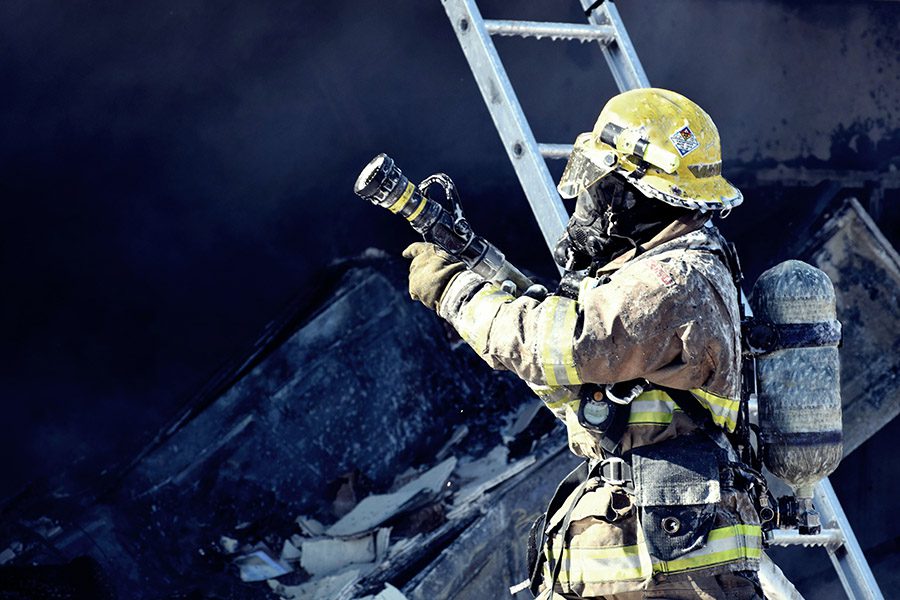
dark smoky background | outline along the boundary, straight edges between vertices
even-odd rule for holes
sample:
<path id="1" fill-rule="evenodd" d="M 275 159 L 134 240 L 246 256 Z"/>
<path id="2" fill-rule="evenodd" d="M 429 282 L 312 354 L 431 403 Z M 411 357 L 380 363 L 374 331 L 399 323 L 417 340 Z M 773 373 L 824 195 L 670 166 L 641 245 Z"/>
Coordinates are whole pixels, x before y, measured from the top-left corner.
<path id="1" fill-rule="evenodd" d="M 4 205 L 0 243 L 2 360 L 0 438 L 0 498 L 13 494 L 29 481 L 73 468 L 88 475 L 139 449 L 224 362 L 247 352 L 259 332 L 291 302 L 313 297 L 328 264 L 374 246 L 396 256 L 415 236 L 405 223 L 353 196 L 352 185 L 361 167 L 377 152 L 389 152 L 414 181 L 441 170 L 456 179 L 471 223 L 521 266 L 551 276 L 553 265 L 440 2 L 309 2 L 170 0 L 155 2 L 8 0 L 0 4 L 0 195 Z M 741 249 L 750 280 L 772 262 L 775 250 L 797 242 L 816 187 L 787 192 L 757 174 L 814 169 L 884 173 L 896 171 L 900 145 L 900 2 L 794 2 L 738 0 L 622 0 L 617 4 L 652 84 L 683 92 L 710 112 L 722 135 L 726 175 L 745 190 L 746 202 L 722 225 Z M 596 45 L 499 38 L 496 43 L 539 141 L 567 143 L 591 127 L 601 106 L 617 90 Z M 581 21 L 578 2 L 481 2 L 486 17 Z M 900 215 L 895 196 L 868 194 L 857 194 L 894 244 Z"/>

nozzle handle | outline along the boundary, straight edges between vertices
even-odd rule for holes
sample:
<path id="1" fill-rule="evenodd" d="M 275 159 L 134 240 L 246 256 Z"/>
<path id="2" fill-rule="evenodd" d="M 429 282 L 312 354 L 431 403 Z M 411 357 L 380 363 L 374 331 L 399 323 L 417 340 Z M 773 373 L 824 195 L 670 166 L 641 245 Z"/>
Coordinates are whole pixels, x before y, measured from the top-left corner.
<path id="1" fill-rule="evenodd" d="M 519 293 L 523 292 L 534 283 L 507 260 L 502 252 L 492 244 L 480 237 L 478 241 L 485 243 L 485 248 L 481 255 L 470 264 L 466 260 L 467 267 L 477 274 L 494 283 L 501 284 L 505 281 L 511 281 L 517 288 Z"/>

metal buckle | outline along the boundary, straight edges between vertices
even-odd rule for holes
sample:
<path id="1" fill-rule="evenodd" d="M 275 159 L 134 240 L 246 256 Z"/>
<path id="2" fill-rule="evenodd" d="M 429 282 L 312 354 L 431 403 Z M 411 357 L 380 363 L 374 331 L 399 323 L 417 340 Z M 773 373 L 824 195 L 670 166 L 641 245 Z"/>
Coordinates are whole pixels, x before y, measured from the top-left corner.
<path id="1" fill-rule="evenodd" d="M 607 484 L 616 486 L 620 486 L 626 483 L 625 476 L 625 461 L 619 457 L 611 457 L 601 461 L 599 472 L 600 479 Z M 608 466 L 610 475 L 606 475 L 607 468 Z"/>

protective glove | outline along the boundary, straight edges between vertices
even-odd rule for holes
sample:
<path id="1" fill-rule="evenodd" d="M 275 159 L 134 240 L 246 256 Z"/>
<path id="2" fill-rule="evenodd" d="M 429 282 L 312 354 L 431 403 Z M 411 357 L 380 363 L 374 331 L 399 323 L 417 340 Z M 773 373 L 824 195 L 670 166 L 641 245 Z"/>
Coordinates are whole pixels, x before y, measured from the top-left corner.
<path id="1" fill-rule="evenodd" d="M 459 273 L 465 270 L 464 264 L 458 261 L 448 254 L 431 243 L 419 242 L 412 244 L 404 250 L 402 256 L 411 260 L 409 282 L 409 292 L 412 299 L 421 301 L 425 306 L 433 310 L 437 310 L 437 305 L 443 293 L 453 278 Z"/>

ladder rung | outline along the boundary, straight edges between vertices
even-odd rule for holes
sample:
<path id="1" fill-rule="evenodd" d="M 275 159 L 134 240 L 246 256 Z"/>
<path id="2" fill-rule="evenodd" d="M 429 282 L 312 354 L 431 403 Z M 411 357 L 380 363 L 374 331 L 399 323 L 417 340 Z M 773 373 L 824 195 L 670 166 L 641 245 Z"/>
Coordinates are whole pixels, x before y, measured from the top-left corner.
<path id="1" fill-rule="evenodd" d="M 504 20 L 485 20 L 484 23 L 487 30 L 491 35 L 508 36 L 533 37 L 537 39 L 548 37 L 554 40 L 565 39 L 563 40 L 598 41 L 607 45 L 615 39 L 613 27 L 588 24 L 578 24 Z"/>
<path id="2" fill-rule="evenodd" d="M 538 146 L 541 155 L 549 159 L 568 159 L 573 149 L 573 144 L 551 144 L 539 143 Z"/>
<path id="3" fill-rule="evenodd" d="M 832 547 L 844 544 L 844 537 L 840 529 L 823 529 L 817 534 L 801 534 L 795 530 L 789 530 L 775 529 L 766 533 L 766 539 L 769 544 L 780 546 L 793 546 L 797 545 L 812 546 L 828 546 Z"/>

